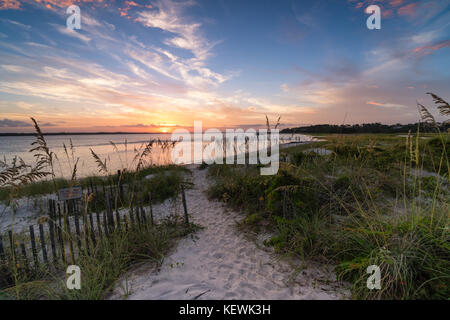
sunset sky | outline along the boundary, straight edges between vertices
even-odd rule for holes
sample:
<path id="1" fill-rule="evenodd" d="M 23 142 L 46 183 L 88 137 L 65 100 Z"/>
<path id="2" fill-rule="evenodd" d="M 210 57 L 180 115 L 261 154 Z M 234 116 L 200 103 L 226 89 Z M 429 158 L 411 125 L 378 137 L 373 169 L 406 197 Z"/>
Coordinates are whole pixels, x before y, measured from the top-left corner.
<path id="1" fill-rule="evenodd" d="M 388 0 L 380 1 L 339 0 L 277 1 L 254 0 L 128 1 L 104 0 L 0 0 L 0 132 L 31 132 L 29 117 L 34 116 L 46 131 L 118 131 L 167 132 L 179 127 L 192 127 L 194 120 L 202 120 L 205 127 L 254 127 L 264 124 L 266 113 L 273 122 L 281 114 L 284 127 L 321 123 L 348 124 L 365 122 L 404 123 L 418 122 L 417 101 L 431 106 L 432 102 L 426 93 L 431 91 L 450 101 L 450 0 Z M 375 3 L 382 8 L 382 30 L 367 30 L 365 8 Z M 81 7 L 81 30 L 69 30 L 66 26 L 66 8 L 73 3 Z"/>

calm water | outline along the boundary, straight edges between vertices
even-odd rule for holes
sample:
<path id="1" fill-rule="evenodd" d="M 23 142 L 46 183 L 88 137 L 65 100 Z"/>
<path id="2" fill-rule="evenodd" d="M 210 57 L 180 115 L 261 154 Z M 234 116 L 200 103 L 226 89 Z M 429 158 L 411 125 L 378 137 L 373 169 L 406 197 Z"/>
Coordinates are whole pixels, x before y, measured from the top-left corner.
<path id="1" fill-rule="evenodd" d="M 64 143 L 69 150 L 70 141 L 71 139 L 74 147 L 74 159 L 79 158 L 77 169 L 77 176 L 80 177 L 99 174 L 97 166 L 94 159 L 91 154 L 90 148 L 103 160 L 107 159 L 107 163 L 108 169 L 112 172 L 125 168 L 134 169 L 133 159 L 135 154 L 135 149 L 142 148 L 143 144 L 155 139 L 159 139 L 165 141 L 170 141 L 172 135 L 168 134 L 121 134 L 119 135 L 104 134 L 100 135 L 74 135 L 46 136 L 47 143 L 51 150 L 56 154 L 58 159 L 55 166 L 56 175 L 60 177 L 70 177 L 74 161 L 70 149 L 68 158 L 63 149 Z M 28 164 L 32 164 L 35 160 L 32 153 L 29 152 L 32 143 L 36 138 L 32 136 L 26 137 L 0 137 L 0 155 L 2 160 L 5 157 L 8 162 L 15 156 L 19 156 Z M 157 165 L 171 163 L 170 156 L 170 150 L 163 150 L 159 147 L 154 147 L 148 161 Z M 303 142 L 310 141 L 311 137 L 303 135 L 287 135 L 280 135 L 281 144 L 294 141 Z M 118 151 L 112 146 L 111 141 L 116 144 Z"/>

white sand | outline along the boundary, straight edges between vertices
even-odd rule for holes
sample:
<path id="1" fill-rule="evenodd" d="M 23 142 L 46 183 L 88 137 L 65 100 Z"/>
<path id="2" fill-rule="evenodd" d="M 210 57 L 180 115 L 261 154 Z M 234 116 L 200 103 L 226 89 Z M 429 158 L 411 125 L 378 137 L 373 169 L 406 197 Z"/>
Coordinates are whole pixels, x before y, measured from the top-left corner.
<path id="1" fill-rule="evenodd" d="M 110 299 L 124 299 L 124 288 L 129 287 L 129 299 L 341 299 L 349 296 L 348 291 L 335 281 L 335 276 L 323 266 L 309 263 L 297 273 L 292 272 L 302 265 L 301 261 L 281 261 L 279 255 L 274 254 L 270 248 L 266 248 L 247 238 L 235 228 L 237 220 L 243 219 L 243 215 L 229 210 L 221 203 L 208 200 L 205 194 L 207 187 L 206 170 L 201 171 L 194 168 L 193 173 L 194 189 L 187 190 L 187 205 L 192 220 L 206 228 L 191 236 L 182 239 L 173 251 L 165 259 L 159 270 L 155 270 L 151 264 L 146 264 L 130 272 L 121 279 Z M 159 207 L 154 211 L 160 211 Z"/>

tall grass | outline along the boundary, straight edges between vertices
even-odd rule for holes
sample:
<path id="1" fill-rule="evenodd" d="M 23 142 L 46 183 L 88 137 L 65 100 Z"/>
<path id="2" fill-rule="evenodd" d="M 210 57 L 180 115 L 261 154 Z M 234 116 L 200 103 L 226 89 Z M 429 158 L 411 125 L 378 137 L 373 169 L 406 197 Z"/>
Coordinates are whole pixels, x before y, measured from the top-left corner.
<path id="1" fill-rule="evenodd" d="M 335 265 L 338 278 L 350 282 L 353 299 L 448 299 L 450 295 L 450 260 L 449 211 L 450 187 L 448 175 L 449 144 L 449 133 L 437 132 L 428 139 L 421 139 L 420 129 L 414 135 L 410 134 L 406 138 L 390 135 L 333 135 L 324 137 L 326 141 L 316 142 L 310 145 L 290 148 L 283 151 L 290 161 L 281 164 L 278 174 L 274 176 L 260 176 L 256 166 L 209 166 L 209 174 L 215 183 L 209 188 L 209 195 L 242 210 L 248 215 L 244 223 L 255 230 L 266 229 L 274 234 L 266 243 L 282 253 L 325 262 Z M 381 270 L 381 290 L 369 290 L 366 285 L 367 278 L 366 267 L 377 264 Z M 316 147 L 333 151 L 330 155 L 321 155 L 307 150 Z"/>
<path id="2" fill-rule="evenodd" d="M 12 223 L 14 227 L 14 215 L 17 199 L 23 196 L 57 193 L 58 189 L 62 187 L 72 188 L 77 185 L 91 186 L 91 194 L 85 194 L 83 201 L 83 221 L 88 221 L 88 211 L 105 211 L 105 197 L 109 196 L 99 187 L 100 192 L 93 192 L 92 183 L 99 185 L 106 183 L 117 186 L 114 190 L 114 213 L 122 208 L 136 207 L 138 199 L 148 204 L 150 192 L 154 203 L 170 198 L 177 199 L 179 194 L 179 185 L 186 180 L 185 175 L 189 170 L 175 166 L 156 167 L 151 161 L 150 156 L 154 146 L 162 147 L 165 154 L 173 147 L 173 143 L 153 140 L 137 149 L 130 167 L 122 167 L 120 174 L 114 175 L 109 168 L 107 160 L 102 160 L 91 148 L 91 153 L 102 176 L 79 179 L 77 175 L 79 159 L 75 155 L 75 149 L 71 140 L 69 146 L 63 146 L 71 171 L 71 179 L 56 178 L 54 167 L 59 160 L 48 146 L 44 136 L 36 120 L 32 118 L 36 131 L 36 140 L 30 149 L 36 160 L 35 165 L 28 165 L 20 158 L 15 157 L 10 165 L 6 161 L 0 161 L 0 195 L 10 203 Z M 197 226 L 178 223 L 177 216 L 160 221 L 151 220 L 127 229 L 124 225 L 111 231 L 108 237 L 97 237 L 98 241 L 94 244 L 91 237 L 84 237 L 84 244 L 76 263 L 82 269 L 82 291 L 68 291 L 65 286 L 65 265 L 51 267 L 38 264 L 32 272 L 24 273 L 23 268 L 19 263 L 8 263 L 0 266 L 0 287 L 6 295 L 15 299 L 103 299 L 109 293 L 120 275 L 139 262 L 152 261 L 157 264 L 178 238 L 196 230 Z M 62 212 L 64 225 L 62 234 L 66 244 L 70 235 L 68 230 L 69 220 L 69 213 L 66 207 Z M 75 264 L 75 254 L 72 246 L 68 246 L 68 256 L 67 263 Z M 86 222 L 82 231 L 86 235 L 94 232 Z M 120 186 L 128 187 L 128 192 L 119 195 Z M 16 262 L 22 261 L 17 257 L 12 256 L 10 260 Z M 48 176 L 52 177 L 50 181 L 41 181 Z M 151 179 L 144 178 L 150 174 L 154 174 Z M 127 153 L 127 142 L 125 148 Z"/>

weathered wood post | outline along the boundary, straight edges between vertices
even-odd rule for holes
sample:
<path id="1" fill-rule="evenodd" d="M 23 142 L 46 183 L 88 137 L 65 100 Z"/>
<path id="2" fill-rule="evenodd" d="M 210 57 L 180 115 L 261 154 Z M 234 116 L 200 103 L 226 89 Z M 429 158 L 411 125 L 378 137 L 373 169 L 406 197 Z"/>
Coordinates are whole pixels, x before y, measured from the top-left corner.
<path id="1" fill-rule="evenodd" d="M 72 235 L 71 231 L 70 222 L 68 218 L 65 218 L 65 229 L 66 227 L 69 243 L 70 255 L 72 262 L 72 264 L 76 264 L 74 248 L 72 239 Z"/>
<path id="2" fill-rule="evenodd" d="M 40 238 L 42 251 L 44 263 L 48 264 L 48 259 L 46 246 L 44 233 L 43 224 L 39 224 L 39 226 Z"/>
<path id="3" fill-rule="evenodd" d="M 101 224 L 100 215 L 97 211 L 96 213 L 97 229 L 98 229 L 99 235 L 99 241 L 101 241 L 102 237 L 102 233 Z"/>
<path id="4" fill-rule="evenodd" d="M 36 245 L 35 238 L 34 229 L 32 225 L 30 225 L 29 228 L 30 234 L 30 238 L 32 250 L 33 257 L 34 261 L 34 265 L 37 270 L 38 266 L 38 261 Z"/>
<path id="5" fill-rule="evenodd" d="M 152 194 L 153 193 L 149 192 L 149 206 L 150 214 L 151 224 L 153 227 L 154 223 L 153 215 L 152 202 Z"/>
<path id="6" fill-rule="evenodd" d="M 118 170 L 118 178 L 119 194 L 119 201 L 121 201 L 121 203 L 124 199 L 123 189 L 122 180 L 122 175 L 121 170 Z"/>
<path id="7" fill-rule="evenodd" d="M 94 248 L 96 247 L 96 243 L 95 232 L 94 224 L 92 215 L 92 211 L 89 211 L 89 215 L 90 229 L 90 233 Z"/>
<path id="8" fill-rule="evenodd" d="M 2 237 L 0 234 L 0 260 L 4 260 L 5 258 L 4 250 L 3 245 Z"/>
<path id="9" fill-rule="evenodd" d="M 56 205 L 54 201 L 50 199 L 49 202 L 49 208 L 50 208 L 48 224 L 49 225 L 49 229 L 50 239 L 52 251 L 52 255 L 54 263 L 56 264 L 57 260 L 55 237 L 54 229 L 56 212 Z"/>
<path id="10" fill-rule="evenodd" d="M 79 214 L 78 210 L 75 210 L 74 212 L 75 224 L 75 228 L 77 239 L 77 243 L 79 251 L 80 253 L 81 251 L 82 246 L 81 241 L 81 236 L 79 220 Z"/>
<path id="11" fill-rule="evenodd" d="M 108 195 L 106 197 L 106 205 L 107 219 L 109 230 L 112 232 L 114 229 L 114 221 L 112 208 L 111 203 L 112 198 Z"/>
<path id="12" fill-rule="evenodd" d="M 21 243 L 20 246 L 22 254 L 22 256 L 24 264 L 25 273 L 28 273 L 29 271 L 29 265 L 28 260 L 24 243 Z"/>
<path id="13" fill-rule="evenodd" d="M 182 201 L 184 210 L 185 217 L 185 221 L 188 226 L 189 224 L 189 219 L 188 214 L 186 201 L 185 192 L 184 184 L 181 184 Z"/>
<path id="14" fill-rule="evenodd" d="M 16 264 L 16 254 L 15 249 L 14 236 L 11 230 L 8 231 L 8 232 L 10 244 L 10 252 L 12 261 L 15 266 Z"/>

